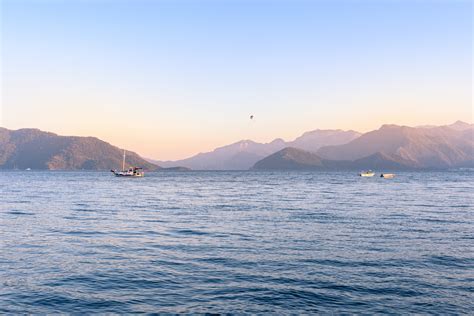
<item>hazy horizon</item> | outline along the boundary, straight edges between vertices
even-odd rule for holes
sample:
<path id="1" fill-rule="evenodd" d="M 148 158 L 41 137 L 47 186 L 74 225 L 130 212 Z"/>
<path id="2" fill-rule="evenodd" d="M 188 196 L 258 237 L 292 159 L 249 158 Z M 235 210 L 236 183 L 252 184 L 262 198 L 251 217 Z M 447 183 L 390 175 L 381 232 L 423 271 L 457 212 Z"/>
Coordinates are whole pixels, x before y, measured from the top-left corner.
<path id="1" fill-rule="evenodd" d="M 437 125 L 433 124 L 425 124 L 414 126 L 409 126 L 405 124 L 400 124 L 386 123 L 382 124 L 377 128 L 373 130 L 361 131 L 350 129 L 343 129 L 335 128 L 321 129 L 317 128 L 310 130 L 306 131 L 295 137 L 290 139 L 286 139 L 276 136 L 272 138 L 267 141 L 263 141 L 259 143 L 270 143 L 278 139 L 282 139 L 283 141 L 288 142 L 295 141 L 298 137 L 302 136 L 307 132 L 311 132 L 317 130 L 334 130 L 353 131 L 362 134 L 382 128 L 383 125 L 391 125 L 406 126 L 416 128 L 420 128 L 434 126 L 443 126 L 455 124 L 459 122 L 463 123 L 474 124 L 472 121 L 468 121 L 456 120 L 457 121 L 444 124 Z M 212 152 L 214 149 L 219 148 L 237 143 L 241 141 L 256 141 L 253 139 L 237 139 L 224 144 L 219 144 L 214 147 L 207 150 L 193 153 L 188 156 L 184 157 L 180 157 L 173 159 L 162 159 L 159 157 L 151 157 L 144 155 L 139 152 L 135 152 L 145 158 L 149 160 L 160 161 L 175 161 L 183 159 L 190 158 L 196 155 L 201 153 Z M 47 130 L 49 131 L 43 130 L 45 132 L 51 132 L 59 135 L 60 136 L 73 136 L 94 137 L 98 137 L 95 135 L 87 135 L 89 134 L 81 135 L 68 135 L 57 133 L 53 131 Z M 113 143 L 110 144 L 128 150 L 132 150 L 129 148 L 125 148 Z M 36 127 L 22 127 L 25 128 L 34 128 Z"/>
<path id="2" fill-rule="evenodd" d="M 416 1 L 256 1 L 199 1 L 19 1 L 3 0 L 1 4 L 2 59 L 0 125 L 9 129 L 38 128 L 62 135 L 95 136 L 117 146 L 135 151 L 145 157 L 163 160 L 181 159 L 244 139 L 267 143 L 276 138 L 292 140 L 307 131 L 318 129 L 350 129 L 362 132 L 377 129 L 383 124 L 418 125 L 447 125 L 459 120 L 472 123 L 472 6 L 470 1 Z"/>

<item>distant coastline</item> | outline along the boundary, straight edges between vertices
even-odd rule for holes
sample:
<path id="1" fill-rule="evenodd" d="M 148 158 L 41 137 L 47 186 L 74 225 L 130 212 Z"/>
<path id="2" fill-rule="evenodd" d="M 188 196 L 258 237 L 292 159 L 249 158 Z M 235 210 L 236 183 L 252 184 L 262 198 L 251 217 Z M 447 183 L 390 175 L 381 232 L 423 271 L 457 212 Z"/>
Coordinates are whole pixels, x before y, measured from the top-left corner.
<path id="1" fill-rule="evenodd" d="M 474 125 L 459 121 L 449 125 L 414 127 L 394 125 L 384 125 L 379 129 L 362 134 L 354 131 L 332 130 L 316 130 L 305 133 L 293 141 L 287 142 L 281 139 L 276 139 L 269 143 L 259 143 L 248 140 L 244 140 L 218 148 L 211 152 L 201 153 L 186 159 L 175 161 L 163 161 L 146 159 L 131 151 L 127 152 L 127 163 L 131 166 L 141 166 L 147 171 L 233 170 L 315 170 L 328 171 L 373 169 L 396 170 L 447 170 L 453 168 L 474 168 Z M 28 168 L 35 170 L 108 170 L 116 168 L 121 164 L 122 149 L 94 137 L 62 136 L 36 129 L 10 130 L 0 127 L 0 170 L 24 170 Z"/>

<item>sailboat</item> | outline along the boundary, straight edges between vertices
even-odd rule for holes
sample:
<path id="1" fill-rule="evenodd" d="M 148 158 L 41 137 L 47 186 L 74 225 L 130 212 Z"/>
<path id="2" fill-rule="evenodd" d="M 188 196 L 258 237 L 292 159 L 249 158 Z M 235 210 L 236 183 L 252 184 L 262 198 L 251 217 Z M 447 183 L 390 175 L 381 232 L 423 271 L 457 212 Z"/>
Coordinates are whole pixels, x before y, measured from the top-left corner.
<path id="1" fill-rule="evenodd" d="M 144 175 L 143 169 L 138 167 L 132 167 L 127 170 L 125 170 L 126 151 L 124 149 L 123 153 L 122 170 L 123 171 L 111 170 L 111 171 L 115 176 L 120 177 L 143 177 Z"/>

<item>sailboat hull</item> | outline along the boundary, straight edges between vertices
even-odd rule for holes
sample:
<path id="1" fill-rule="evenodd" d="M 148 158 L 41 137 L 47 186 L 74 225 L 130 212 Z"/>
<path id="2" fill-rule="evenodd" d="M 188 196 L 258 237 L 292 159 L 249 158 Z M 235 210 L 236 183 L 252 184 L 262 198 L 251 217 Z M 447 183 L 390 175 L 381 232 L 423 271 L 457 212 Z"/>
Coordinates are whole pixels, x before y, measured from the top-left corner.
<path id="1" fill-rule="evenodd" d="M 117 178 L 118 177 L 142 177 L 144 176 L 144 172 L 142 171 L 134 171 L 136 172 L 130 171 L 123 171 L 119 172 L 114 170 L 111 170 Z"/>

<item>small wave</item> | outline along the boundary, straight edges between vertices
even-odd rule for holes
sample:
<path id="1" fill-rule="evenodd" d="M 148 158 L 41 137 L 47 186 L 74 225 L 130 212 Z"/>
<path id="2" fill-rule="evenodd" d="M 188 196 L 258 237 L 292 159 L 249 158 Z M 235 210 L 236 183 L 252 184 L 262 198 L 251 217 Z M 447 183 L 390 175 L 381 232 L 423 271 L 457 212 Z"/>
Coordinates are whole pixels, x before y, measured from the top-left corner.
<path id="1" fill-rule="evenodd" d="M 63 231 L 63 233 L 67 235 L 82 236 L 93 236 L 104 235 L 108 234 L 106 232 L 98 231 L 77 230 L 72 230 L 70 231 Z"/>
<path id="2" fill-rule="evenodd" d="M 77 208 L 73 209 L 73 211 L 82 212 L 96 212 L 98 211 L 93 209 L 87 208 Z"/>
<path id="3" fill-rule="evenodd" d="M 6 213 L 6 214 L 15 215 L 24 215 L 28 216 L 35 215 L 35 213 L 31 212 L 24 211 L 18 210 L 12 210 L 7 212 Z"/>
<path id="4" fill-rule="evenodd" d="M 465 268 L 474 268 L 474 258 L 461 258 L 450 256 L 444 255 L 442 256 L 432 256 L 427 259 L 427 262 L 434 265 L 450 267 Z"/>
<path id="5" fill-rule="evenodd" d="M 195 230 L 189 229 L 181 229 L 177 230 L 173 230 L 172 232 L 176 234 L 185 235 L 210 235 L 210 233 L 202 231 Z"/>

